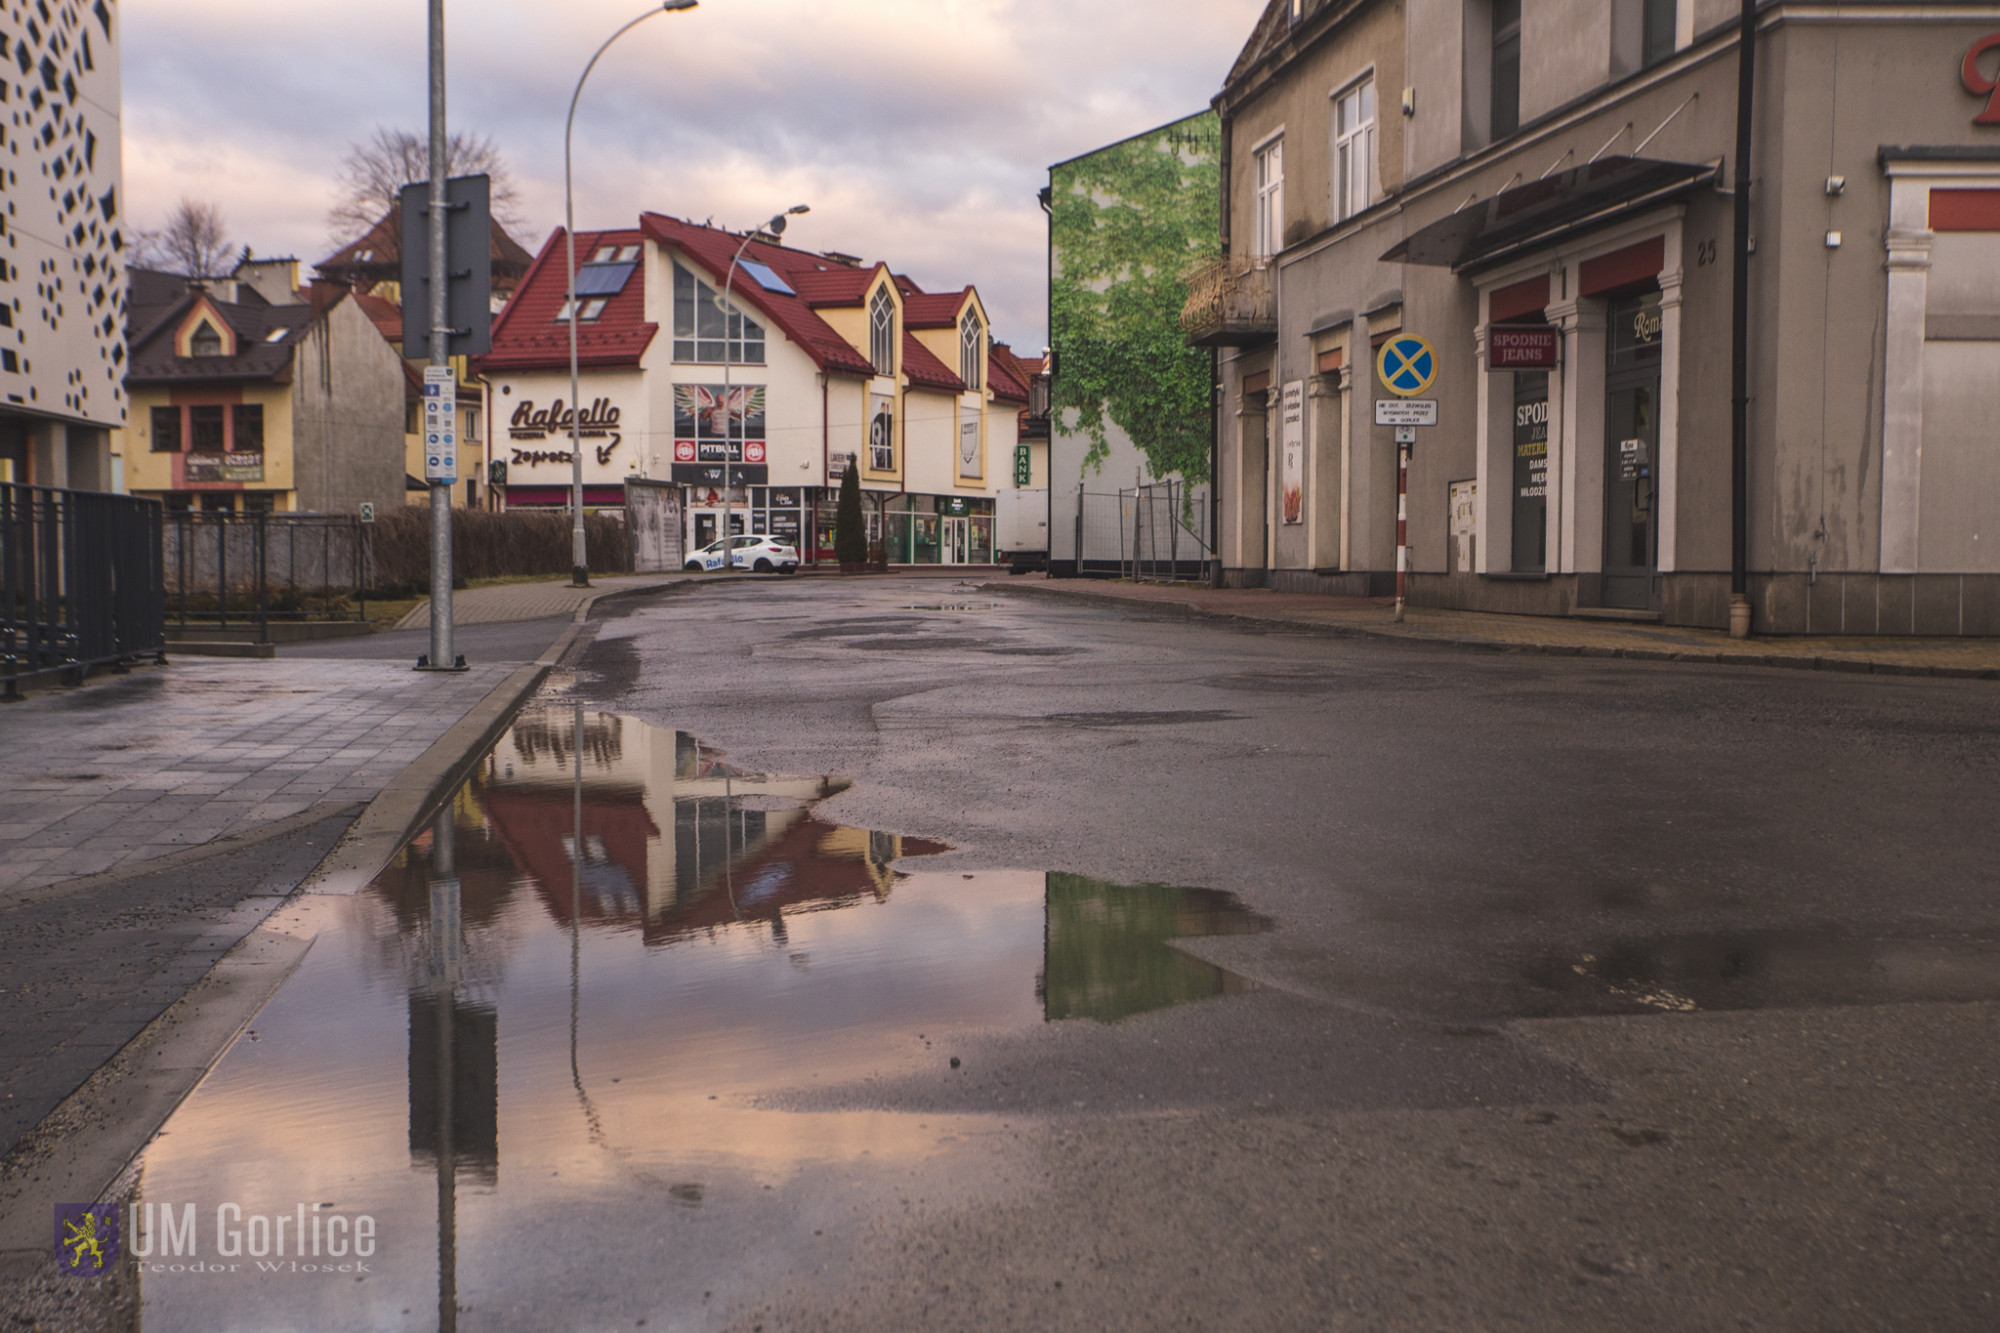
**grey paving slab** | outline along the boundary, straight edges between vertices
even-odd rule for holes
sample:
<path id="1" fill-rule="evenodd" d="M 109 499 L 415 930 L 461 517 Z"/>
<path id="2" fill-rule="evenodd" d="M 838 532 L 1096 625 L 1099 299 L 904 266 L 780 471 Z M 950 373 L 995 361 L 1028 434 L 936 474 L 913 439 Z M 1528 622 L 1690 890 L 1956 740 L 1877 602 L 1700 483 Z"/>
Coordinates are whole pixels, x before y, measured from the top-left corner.
<path id="1" fill-rule="evenodd" d="M 0 893 L 13 893 L 138 862 L 290 815 L 321 799 L 369 799 L 512 671 L 515 661 L 476 662 L 466 673 L 417 674 L 400 662 L 359 659 L 280 659 L 265 661 L 187 659 L 78 691 L 50 693 L 0 711 Z"/>

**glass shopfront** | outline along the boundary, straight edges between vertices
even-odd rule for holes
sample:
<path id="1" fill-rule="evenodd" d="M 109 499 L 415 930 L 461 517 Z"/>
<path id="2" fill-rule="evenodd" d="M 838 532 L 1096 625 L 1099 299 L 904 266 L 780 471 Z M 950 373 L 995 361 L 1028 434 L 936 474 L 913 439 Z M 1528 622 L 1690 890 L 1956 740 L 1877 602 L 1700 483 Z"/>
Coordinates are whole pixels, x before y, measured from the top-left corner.
<path id="1" fill-rule="evenodd" d="M 1663 320 L 1658 292 L 1614 299 L 1609 303 L 1607 337 L 1604 540 L 1602 598 L 1606 606 L 1659 610 L 1661 591 L 1658 574 L 1657 463 Z"/>
<path id="2" fill-rule="evenodd" d="M 1514 371 L 1512 565 L 1515 572 L 1541 572 L 1546 569 L 1549 420 L 1549 375 L 1543 371 Z"/>

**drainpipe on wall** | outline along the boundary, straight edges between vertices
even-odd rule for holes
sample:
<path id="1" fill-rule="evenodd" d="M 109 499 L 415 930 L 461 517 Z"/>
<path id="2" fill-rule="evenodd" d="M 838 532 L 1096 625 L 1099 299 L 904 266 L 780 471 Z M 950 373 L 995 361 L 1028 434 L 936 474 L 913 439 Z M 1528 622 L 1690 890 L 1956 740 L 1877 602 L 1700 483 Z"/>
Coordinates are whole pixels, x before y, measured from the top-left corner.
<path id="1" fill-rule="evenodd" d="M 1223 585 L 1219 527 L 1219 445 L 1221 433 L 1222 393 L 1220 347 L 1211 348 L 1211 421 L 1209 501 L 1209 541 L 1211 553 L 1209 583 L 1210 588 L 1220 589 Z"/>
<path id="2" fill-rule="evenodd" d="M 1732 638 L 1748 638 L 1752 610 L 1747 594 L 1748 434 L 1748 354 L 1751 156 L 1755 82 L 1756 0 L 1742 0 L 1739 41 L 1739 66 L 1733 210 L 1734 234 L 1732 334 L 1732 553 L 1729 631 Z"/>
<path id="3" fill-rule="evenodd" d="M 822 469 L 820 486 L 816 488 L 812 510 L 813 522 L 807 531 L 812 544 L 811 563 L 816 566 L 818 562 L 817 553 L 820 547 L 818 529 L 821 497 L 830 484 L 830 428 L 829 421 L 830 401 L 830 372 L 822 372 L 820 376 L 822 391 Z M 851 465 L 858 466 L 858 456 Z"/>

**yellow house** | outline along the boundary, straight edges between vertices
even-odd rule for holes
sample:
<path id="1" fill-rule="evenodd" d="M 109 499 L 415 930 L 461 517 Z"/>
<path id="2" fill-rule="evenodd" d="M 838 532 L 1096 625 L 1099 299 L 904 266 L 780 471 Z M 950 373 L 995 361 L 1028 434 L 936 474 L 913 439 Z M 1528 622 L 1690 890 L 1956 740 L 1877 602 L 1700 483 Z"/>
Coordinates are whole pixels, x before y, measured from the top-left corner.
<path id="1" fill-rule="evenodd" d="M 404 387 L 401 363 L 343 288 L 300 293 L 287 282 L 273 282 L 269 263 L 207 284 L 142 269 L 130 273 L 130 422 L 114 441 L 129 492 L 161 499 L 173 509 L 353 512 L 363 503 L 400 503 Z"/>

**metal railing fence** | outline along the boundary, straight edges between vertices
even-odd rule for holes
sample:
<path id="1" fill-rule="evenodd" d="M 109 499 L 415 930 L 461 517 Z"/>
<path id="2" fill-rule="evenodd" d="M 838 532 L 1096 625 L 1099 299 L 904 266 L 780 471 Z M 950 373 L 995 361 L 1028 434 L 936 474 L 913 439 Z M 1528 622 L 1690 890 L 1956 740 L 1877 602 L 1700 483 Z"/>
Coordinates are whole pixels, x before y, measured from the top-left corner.
<path id="1" fill-rule="evenodd" d="M 165 518 L 164 559 L 169 614 L 178 628 L 194 624 L 253 631 L 257 642 L 266 642 L 272 621 L 366 620 L 367 528 L 356 515 L 176 510 Z"/>
<path id="2" fill-rule="evenodd" d="M 164 593 L 162 560 L 162 508 L 159 502 L 127 496 L 0 483 L 0 698 L 18 699 L 21 678 L 58 671 L 75 684 L 98 665 L 121 670 L 132 660 L 164 653 Z"/>
<path id="3" fill-rule="evenodd" d="M 1101 576 L 1108 575 L 1146 582 L 1194 582 L 1206 580 L 1214 554 L 1208 528 L 1209 511 L 1205 488 L 1168 480 L 1106 493 L 1079 492 L 1076 519 L 1076 544 L 1079 573 Z"/>

